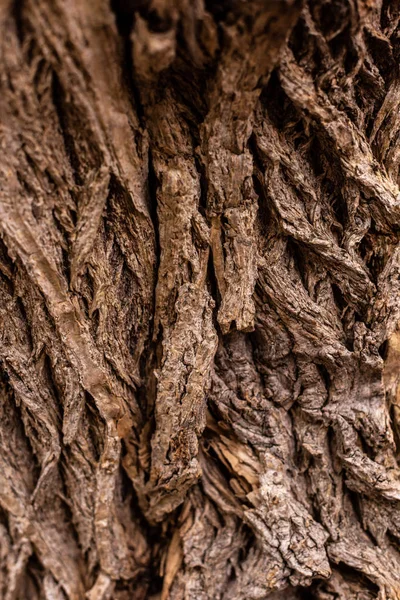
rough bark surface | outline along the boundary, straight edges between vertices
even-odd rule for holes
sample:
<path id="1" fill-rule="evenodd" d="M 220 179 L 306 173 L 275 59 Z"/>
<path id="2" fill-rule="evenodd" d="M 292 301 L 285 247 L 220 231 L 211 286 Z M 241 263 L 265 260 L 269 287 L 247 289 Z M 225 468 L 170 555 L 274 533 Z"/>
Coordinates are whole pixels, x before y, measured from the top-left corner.
<path id="1" fill-rule="evenodd" d="M 0 598 L 7 600 L 156 600 L 400 599 L 400 138 L 400 5 L 394 0 L 113 0 L 0 0 Z"/>

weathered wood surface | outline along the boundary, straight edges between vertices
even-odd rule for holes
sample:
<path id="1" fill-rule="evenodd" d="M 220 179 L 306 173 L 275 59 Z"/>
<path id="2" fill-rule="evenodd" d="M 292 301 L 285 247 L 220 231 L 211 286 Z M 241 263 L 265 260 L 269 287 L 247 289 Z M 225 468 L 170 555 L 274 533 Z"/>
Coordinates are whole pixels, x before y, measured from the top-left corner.
<path id="1" fill-rule="evenodd" d="M 399 4 L 393 0 L 219 0 L 18 0 L 0 1 L 0 598 L 7 600 L 236 600 L 289 599 L 400 600 L 400 276 L 400 151 Z"/>

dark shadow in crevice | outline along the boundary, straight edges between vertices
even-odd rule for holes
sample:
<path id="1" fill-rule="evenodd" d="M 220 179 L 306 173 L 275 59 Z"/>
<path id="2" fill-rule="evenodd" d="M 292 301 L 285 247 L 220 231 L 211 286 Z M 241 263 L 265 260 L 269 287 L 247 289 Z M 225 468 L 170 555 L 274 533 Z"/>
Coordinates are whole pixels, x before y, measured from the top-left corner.
<path id="1" fill-rule="evenodd" d="M 52 95 L 53 103 L 57 113 L 61 132 L 64 142 L 64 147 L 71 166 L 74 179 L 77 185 L 82 185 L 84 182 L 80 174 L 80 160 L 77 153 L 73 135 L 70 133 L 68 121 L 64 90 L 55 72 L 53 72 L 52 85 Z"/>
<path id="2" fill-rule="evenodd" d="M 110 5 L 111 9 L 115 16 L 117 28 L 119 33 L 122 38 L 125 38 L 130 35 L 134 21 L 134 15 L 135 11 L 147 5 L 149 0 L 111 0 Z"/>
<path id="3" fill-rule="evenodd" d="M 97 463 L 100 461 L 104 448 L 104 441 L 106 438 L 106 425 L 98 410 L 96 403 L 93 397 L 89 392 L 85 392 L 85 398 L 84 409 L 86 413 L 86 421 L 88 436 L 91 442 L 92 449 L 94 453 L 94 458 Z"/>
<path id="4" fill-rule="evenodd" d="M 116 24 L 121 41 L 121 55 L 122 61 L 121 65 L 122 73 L 122 79 L 130 93 L 131 104 L 137 116 L 142 127 L 145 128 L 145 122 L 144 111 L 140 97 L 140 92 L 135 81 L 134 74 L 135 71 L 133 62 L 131 33 L 134 26 L 135 18 L 135 12 L 140 12 L 147 8 L 149 3 L 148 0 L 111 0 L 110 5 L 115 16 Z"/>
<path id="5" fill-rule="evenodd" d="M 380 345 L 378 350 L 379 354 L 384 361 L 386 361 L 388 355 L 388 351 L 389 347 L 388 340 L 386 340 Z"/>
<path id="6" fill-rule="evenodd" d="M 288 254 L 292 257 L 297 273 L 305 291 L 309 296 L 309 289 L 307 283 L 306 274 L 308 266 L 307 265 L 307 261 L 304 255 L 304 251 L 302 245 L 300 244 L 292 238 L 288 236 L 287 242 L 287 246 Z"/>
<path id="7" fill-rule="evenodd" d="M 23 16 L 24 4 L 24 0 L 16 0 L 11 4 L 12 8 L 12 16 L 14 19 L 17 37 L 20 44 L 22 46 L 24 42 L 25 38 L 25 26 Z"/>
<path id="8" fill-rule="evenodd" d="M 331 384 L 331 377 L 329 372 L 325 366 L 326 365 L 324 365 L 320 363 L 315 363 L 315 365 L 317 369 L 319 374 L 323 380 L 326 389 L 327 395 L 327 397 L 324 406 L 328 403 L 329 399 L 329 392 Z"/>
<path id="9" fill-rule="evenodd" d="M 398 425 L 397 424 L 398 418 L 395 412 L 396 407 L 393 403 L 390 407 L 390 416 L 392 424 L 392 428 L 394 439 L 395 446 L 396 450 L 396 456 L 397 462 L 400 462 L 400 429 Z"/>
<path id="10" fill-rule="evenodd" d="M 300 116 L 293 104 L 285 93 L 281 85 L 278 74 L 277 69 L 272 72 L 267 84 L 261 92 L 259 100 L 261 104 L 267 111 L 272 123 L 279 131 L 283 130 L 288 120 L 294 121 L 300 119 Z M 297 119 L 292 118 L 297 115 Z"/>
<path id="11" fill-rule="evenodd" d="M 19 598 L 29 598 L 33 597 L 38 598 L 42 597 L 42 583 L 45 575 L 45 571 L 36 553 L 33 553 L 29 558 L 24 572 L 29 576 L 22 577 L 21 586 L 18 590 L 20 594 Z"/>
<path id="12" fill-rule="evenodd" d="M 253 133 L 250 137 L 248 143 L 248 148 L 252 156 L 253 162 L 253 176 L 252 178 L 254 190 L 257 195 L 258 207 L 258 219 L 265 238 L 268 234 L 272 225 L 276 219 L 270 204 L 270 200 L 265 189 L 264 179 L 266 167 L 260 155 L 260 152 L 258 148 L 256 135 Z"/>
<path id="13" fill-rule="evenodd" d="M 345 299 L 339 286 L 333 283 L 332 282 L 331 287 L 335 302 L 340 312 L 341 312 L 347 307 L 347 303 Z"/>

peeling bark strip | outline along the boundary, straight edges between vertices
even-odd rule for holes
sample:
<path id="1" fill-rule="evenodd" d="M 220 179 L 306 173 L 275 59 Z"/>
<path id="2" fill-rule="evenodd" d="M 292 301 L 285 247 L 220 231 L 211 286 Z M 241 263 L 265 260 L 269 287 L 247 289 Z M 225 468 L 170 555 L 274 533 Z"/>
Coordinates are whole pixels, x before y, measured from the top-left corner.
<path id="1" fill-rule="evenodd" d="M 0 600 L 244 600 L 281 599 L 394 600 L 400 598 L 400 146 L 399 7 L 395 1 L 337 0 L 164 1 L 160 0 L 6 0 L 0 4 L 0 470 Z"/>

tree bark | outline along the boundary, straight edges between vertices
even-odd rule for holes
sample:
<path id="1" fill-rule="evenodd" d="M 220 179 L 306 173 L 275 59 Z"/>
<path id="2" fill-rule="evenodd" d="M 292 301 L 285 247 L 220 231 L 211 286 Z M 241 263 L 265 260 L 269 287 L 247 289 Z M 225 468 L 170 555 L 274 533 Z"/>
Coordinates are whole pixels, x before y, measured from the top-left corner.
<path id="1" fill-rule="evenodd" d="M 399 180 L 400 149 L 399 6 L 395 0 L 218 0 L 1 0 L 0 5 L 0 236 L 0 597 L 6 600 L 125 600 L 400 599 L 400 327 L 400 203 Z"/>

